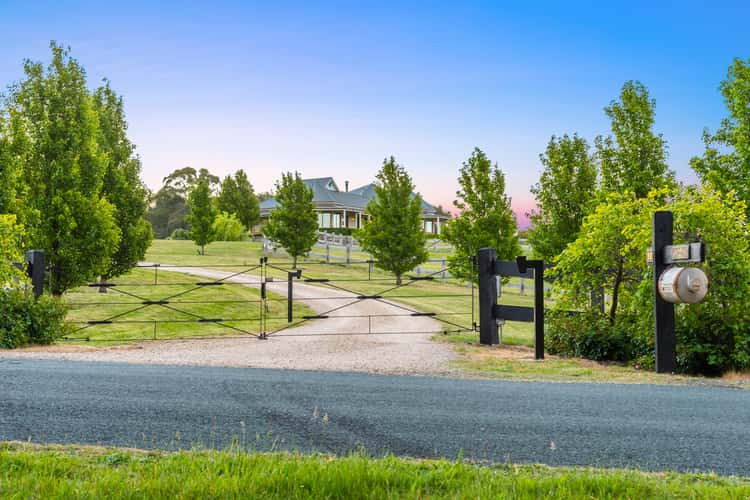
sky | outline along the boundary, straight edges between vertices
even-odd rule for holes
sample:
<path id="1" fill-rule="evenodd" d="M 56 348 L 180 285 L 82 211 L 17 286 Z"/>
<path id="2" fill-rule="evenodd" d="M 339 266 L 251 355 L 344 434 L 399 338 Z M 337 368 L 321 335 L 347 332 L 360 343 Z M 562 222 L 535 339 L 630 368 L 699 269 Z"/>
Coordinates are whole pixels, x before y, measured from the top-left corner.
<path id="1" fill-rule="evenodd" d="M 333 176 L 341 187 L 348 179 L 352 188 L 372 181 L 384 158 L 391 155 L 410 172 L 418 191 L 431 203 L 450 207 L 456 195 L 458 170 L 476 146 L 484 150 L 506 175 L 507 189 L 522 226 L 525 213 L 534 206 L 530 189 L 543 169 L 539 158 L 551 136 L 577 133 L 592 143 L 596 135 L 610 133 L 604 109 L 628 79 L 642 81 L 656 100 L 656 129 L 669 142 L 669 162 L 681 181 L 695 182 L 688 160 L 703 151 L 701 136 L 704 128 L 715 129 L 726 112 L 718 87 L 734 57 L 750 59 L 750 2 L 558 2 L 542 0 L 531 2 L 363 2 L 141 2 L 19 1 L 0 0 L 0 89 L 23 78 L 22 60 L 50 61 L 49 41 L 67 45 L 85 68 L 92 89 L 106 76 L 124 100 L 130 135 L 142 160 L 144 181 L 155 191 L 169 172 L 187 166 L 206 168 L 221 177 L 244 168 L 257 191 L 269 190 L 284 171 L 299 171 L 304 178 Z"/>

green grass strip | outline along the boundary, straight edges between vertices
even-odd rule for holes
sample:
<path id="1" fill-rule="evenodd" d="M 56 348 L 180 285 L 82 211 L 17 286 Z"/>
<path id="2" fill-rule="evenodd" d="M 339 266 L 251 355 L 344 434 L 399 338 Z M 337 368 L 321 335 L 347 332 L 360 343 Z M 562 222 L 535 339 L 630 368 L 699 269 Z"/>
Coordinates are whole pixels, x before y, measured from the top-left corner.
<path id="1" fill-rule="evenodd" d="M 747 478 L 721 477 L 711 474 L 650 473 L 631 470 L 612 470 L 521 465 L 480 466 L 458 461 L 405 459 L 393 457 L 374 459 L 362 454 L 339 457 L 290 453 L 249 453 L 238 451 L 147 452 L 138 450 L 72 446 L 42 446 L 23 443 L 0 443 L 0 498 L 285 498 L 634 498 L 750 498 L 750 482 Z"/>

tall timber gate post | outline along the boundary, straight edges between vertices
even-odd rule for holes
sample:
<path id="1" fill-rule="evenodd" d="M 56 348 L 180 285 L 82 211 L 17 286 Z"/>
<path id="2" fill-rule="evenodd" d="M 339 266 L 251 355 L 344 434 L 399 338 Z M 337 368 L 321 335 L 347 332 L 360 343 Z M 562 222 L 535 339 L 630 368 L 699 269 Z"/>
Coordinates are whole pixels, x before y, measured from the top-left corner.
<path id="1" fill-rule="evenodd" d="M 673 245 L 673 215 L 671 211 L 657 211 L 653 214 L 652 225 L 652 247 L 647 250 L 647 263 L 654 266 L 653 279 L 654 311 L 655 367 L 657 373 L 671 373 L 677 369 L 674 304 L 695 304 L 702 301 L 708 290 L 708 278 L 702 270 L 695 267 L 682 266 L 678 264 L 701 263 L 705 261 L 706 245 L 701 242 Z"/>
<path id="2" fill-rule="evenodd" d="M 497 302 L 497 283 L 495 279 L 495 274 L 496 250 L 493 248 L 481 248 L 478 254 L 479 308 L 480 344 L 487 345 L 495 345 L 499 344 L 499 340 L 498 325 L 494 316 L 493 309 Z"/>
<path id="3" fill-rule="evenodd" d="M 517 257 L 516 261 L 496 261 L 496 250 L 492 248 L 484 248 L 479 250 L 478 259 L 480 322 L 480 344 L 487 345 L 496 345 L 500 343 L 498 325 L 507 321 L 533 322 L 535 326 L 535 359 L 544 360 L 544 263 L 540 260 L 531 260 L 523 256 Z M 497 301 L 498 295 L 497 282 L 495 277 L 499 275 L 509 277 L 534 278 L 534 307 L 529 307 L 506 305 L 498 305 Z"/>

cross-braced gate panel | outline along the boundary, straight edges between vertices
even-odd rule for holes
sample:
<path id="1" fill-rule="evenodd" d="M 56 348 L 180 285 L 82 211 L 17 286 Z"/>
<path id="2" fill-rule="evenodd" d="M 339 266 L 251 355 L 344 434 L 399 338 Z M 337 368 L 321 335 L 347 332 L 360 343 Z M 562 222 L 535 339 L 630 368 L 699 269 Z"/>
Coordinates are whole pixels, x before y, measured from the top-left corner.
<path id="1" fill-rule="evenodd" d="M 71 333 L 63 340 L 72 341 L 114 342 L 188 338 L 202 338 L 231 335 L 257 337 L 261 335 L 261 320 L 266 305 L 260 295 L 262 264 L 250 266 L 212 266 L 209 278 L 205 269 L 189 266 L 142 264 L 126 276 L 109 282 L 96 282 L 68 293 L 67 297 L 71 310 L 68 318 L 73 327 Z"/>
<path id="2" fill-rule="evenodd" d="M 286 285 L 293 293 L 293 303 L 303 303 L 315 313 L 291 318 L 286 326 L 270 330 L 265 334 L 269 337 L 301 335 L 387 335 L 453 333 L 475 331 L 475 291 L 473 280 L 463 282 L 450 276 L 443 261 L 433 261 L 404 276 L 399 284 L 393 275 L 379 269 L 374 261 L 352 261 L 342 264 L 309 261 L 300 263 L 299 270 L 292 269 L 291 262 L 276 261 L 267 263 L 268 278 L 284 277 L 294 283 Z M 300 277 L 290 277 L 293 271 L 300 271 Z"/>

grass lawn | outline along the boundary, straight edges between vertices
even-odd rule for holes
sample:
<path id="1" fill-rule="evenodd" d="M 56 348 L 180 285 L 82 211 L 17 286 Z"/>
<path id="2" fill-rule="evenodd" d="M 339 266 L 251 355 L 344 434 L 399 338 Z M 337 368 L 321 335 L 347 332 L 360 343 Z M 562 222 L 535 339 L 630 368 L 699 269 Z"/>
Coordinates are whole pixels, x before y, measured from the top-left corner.
<path id="1" fill-rule="evenodd" d="M 750 497 L 750 479 L 737 477 L 722 477 L 711 474 L 651 473 L 632 470 L 512 465 L 481 466 L 460 461 L 407 459 L 391 457 L 373 459 L 361 454 L 342 457 L 288 453 L 247 453 L 239 451 L 206 451 L 162 452 L 75 446 L 41 446 L 24 443 L 0 443 L 0 496 L 14 498 L 277 498 L 557 498 L 565 499 L 594 498 L 685 498 L 706 499 Z"/>
<path id="2" fill-rule="evenodd" d="M 219 286 L 195 286 L 197 282 L 212 281 L 184 274 L 159 270 L 156 278 L 153 270 L 137 268 L 126 275 L 113 280 L 118 286 L 108 289 L 108 293 L 100 293 L 97 287 L 79 287 L 65 294 L 65 298 L 71 306 L 68 318 L 74 331 L 69 334 L 70 342 L 89 342 L 124 343 L 129 341 L 256 334 L 260 331 L 260 293 L 258 289 L 231 283 Z M 268 330 L 285 325 L 287 310 L 286 299 L 273 293 L 268 293 Z M 299 303 L 294 305 L 294 315 L 299 316 L 313 312 L 304 305 Z M 81 322 L 111 319 L 115 323 L 87 326 Z M 143 301 L 156 301 L 171 298 L 168 304 L 143 306 Z M 221 324 L 214 322 L 196 322 L 199 318 L 222 319 Z M 258 281 L 248 276 L 244 281 Z"/>

